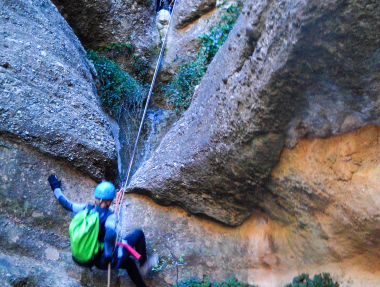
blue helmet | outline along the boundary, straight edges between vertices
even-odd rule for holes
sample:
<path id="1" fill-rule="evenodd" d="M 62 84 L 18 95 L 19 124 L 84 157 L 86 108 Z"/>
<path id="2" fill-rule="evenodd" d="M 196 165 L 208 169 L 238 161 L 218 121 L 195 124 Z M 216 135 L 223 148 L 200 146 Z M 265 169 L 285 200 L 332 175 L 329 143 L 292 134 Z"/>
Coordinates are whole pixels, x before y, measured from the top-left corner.
<path id="1" fill-rule="evenodd" d="M 96 198 L 108 200 L 114 199 L 115 195 L 115 187 L 112 183 L 105 181 L 97 185 L 94 192 L 94 197 Z"/>

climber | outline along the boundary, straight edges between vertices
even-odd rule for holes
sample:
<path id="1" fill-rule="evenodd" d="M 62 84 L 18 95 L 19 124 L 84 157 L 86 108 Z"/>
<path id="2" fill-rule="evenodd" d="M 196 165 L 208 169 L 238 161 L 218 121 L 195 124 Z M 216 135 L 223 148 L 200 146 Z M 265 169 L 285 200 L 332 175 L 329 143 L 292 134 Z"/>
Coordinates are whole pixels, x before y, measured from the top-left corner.
<path id="1" fill-rule="evenodd" d="M 134 284 L 139 287 L 147 287 L 140 275 L 146 275 L 158 262 L 158 256 L 154 255 L 148 259 L 146 253 L 146 245 L 144 233 L 141 229 L 135 230 L 121 241 L 128 244 L 134 248 L 141 256 L 139 260 L 140 268 L 140 273 L 135 262 L 130 256 L 128 250 L 123 247 L 119 246 L 115 248 L 116 234 L 116 214 L 109 210 L 115 196 L 115 188 L 113 184 L 109 182 L 103 182 L 97 185 L 94 192 L 95 202 L 96 206 L 80 203 L 75 203 L 68 200 L 64 195 L 61 189 L 61 184 L 56 175 L 52 174 L 47 178 L 56 198 L 65 209 L 74 213 L 78 213 L 86 209 L 91 210 L 96 210 L 99 214 L 99 225 L 98 242 L 104 242 L 104 247 L 86 263 L 81 263 L 73 258 L 76 263 L 81 266 L 88 267 L 96 266 L 99 270 L 107 270 L 110 262 L 112 269 L 126 269 L 129 276 Z"/>
<path id="2" fill-rule="evenodd" d="M 168 10 L 171 12 L 173 6 L 174 0 L 157 0 L 157 6 L 156 10 L 157 12 L 163 9 Z"/>
<path id="3" fill-rule="evenodd" d="M 164 5 L 166 0 L 157 0 L 156 12 L 160 11 L 160 10 L 164 9 Z"/>
<path id="4" fill-rule="evenodd" d="M 170 4 L 169 5 L 169 12 L 172 13 L 173 8 L 175 0 L 172 0 Z"/>

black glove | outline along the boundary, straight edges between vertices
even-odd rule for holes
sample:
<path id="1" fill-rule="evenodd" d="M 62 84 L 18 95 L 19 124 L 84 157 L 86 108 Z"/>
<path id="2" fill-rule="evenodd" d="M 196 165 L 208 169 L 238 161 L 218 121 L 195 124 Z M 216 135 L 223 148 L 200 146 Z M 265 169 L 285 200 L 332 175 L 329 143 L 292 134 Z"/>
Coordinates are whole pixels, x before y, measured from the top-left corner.
<path id="1" fill-rule="evenodd" d="M 61 181 L 58 181 L 58 179 L 56 175 L 55 174 L 51 174 L 48 178 L 48 180 L 53 191 L 55 190 L 53 189 L 60 188 L 61 186 Z"/>

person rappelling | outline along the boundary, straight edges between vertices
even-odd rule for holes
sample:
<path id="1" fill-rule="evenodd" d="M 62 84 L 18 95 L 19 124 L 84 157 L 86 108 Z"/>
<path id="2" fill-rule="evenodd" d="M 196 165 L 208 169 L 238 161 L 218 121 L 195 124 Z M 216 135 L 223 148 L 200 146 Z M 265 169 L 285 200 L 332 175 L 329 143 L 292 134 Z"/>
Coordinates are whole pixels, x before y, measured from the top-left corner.
<path id="1" fill-rule="evenodd" d="M 175 1 L 176 0 L 157 0 L 157 8 L 156 10 L 157 12 L 163 9 L 166 10 L 167 10 L 171 13 L 172 12 Z"/>
<path id="2" fill-rule="evenodd" d="M 106 181 L 97 185 L 94 191 L 95 205 L 72 202 L 65 197 L 61 189 L 61 183 L 55 174 L 49 175 L 48 180 L 55 196 L 59 203 L 67 210 L 76 213 L 69 227 L 70 242 L 73 260 L 80 266 L 92 268 L 94 266 L 101 270 L 108 270 L 108 287 L 110 286 L 111 269 L 125 269 L 134 284 L 139 287 L 147 287 L 142 278 L 159 263 L 158 255 L 154 255 L 147 259 L 145 235 L 141 229 L 137 229 L 123 239 L 119 242 L 116 230 L 118 214 L 117 210 L 119 203 L 121 205 L 132 168 L 138 142 L 158 71 L 164 52 L 167 39 L 167 33 L 166 33 L 157 62 L 151 85 L 148 93 L 142 118 L 131 157 L 126 177 L 118 195 L 115 208 L 115 213 L 109 210 L 110 205 L 111 205 L 116 194 L 115 187 L 112 183 Z M 174 15 L 176 1 L 172 1 L 167 3 L 172 5 L 172 11 Z M 138 268 L 134 260 L 130 256 L 133 255 L 138 259 L 140 268 Z M 169 28 L 172 19 L 171 15 L 169 22 Z"/>
<path id="3" fill-rule="evenodd" d="M 175 0 L 172 0 L 169 5 L 169 11 L 171 14 L 174 6 L 174 4 Z"/>
<path id="4" fill-rule="evenodd" d="M 70 240 L 73 260 L 80 266 L 92 268 L 94 266 L 101 270 L 107 270 L 109 263 L 112 269 L 125 269 L 133 283 L 139 287 L 147 287 L 142 278 L 158 263 L 158 256 L 154 255 L 147 259 L 146 246 L 145 235 L 141 229 L 137 229 L 128 235 L 118 244 L 116 244 L 117 233 L 116 232 L 116 223 L 117 219 L 116 214 L 109 209 L 115 197 L 115 188 L 113 184 L 105 181 L 97 185 L 94 191 L 95 205 L 72 202 L 65 197 L 61 189 L 61 184 L 56 175 L 52 174 L 48 178 L 52 190 L 56 198 L 63 208 L 76 214 L 69 226 Z M 131 257 L 133 253 L 138 259 L 140 268 L 138 268 L 135 262 Z"/>

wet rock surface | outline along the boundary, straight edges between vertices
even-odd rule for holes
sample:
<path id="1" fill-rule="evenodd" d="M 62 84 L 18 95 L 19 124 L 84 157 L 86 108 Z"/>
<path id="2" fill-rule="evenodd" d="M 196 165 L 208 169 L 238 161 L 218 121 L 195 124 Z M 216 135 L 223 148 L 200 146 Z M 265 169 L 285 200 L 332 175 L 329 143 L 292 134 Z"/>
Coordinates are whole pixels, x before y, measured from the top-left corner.
<path id="1" fill-rule="evenodd" d="M 172 126 L 178 119 L 178 115 L 173 111 L 156 108 L 148 108 L 143 125 L 142 130 L 137 146 L 130 176 L 147 160 L 158 146 L 162 139 Z M 142 112 L 133 113 L 127 110 L 124 110 L 120 118 L 119 123 L 120 129 L 119 133 L 120 143 L 120 155 L 121 169 L 120 176 L 126 176 L 130 162 L 138 131 L 142 115 Z"/>
<path id="2" fill-rule="evenodd" d="M 153 155 L 134 175 L 130 187 L 131 191 L 149 195 L 158 203 L 167 205 L 176 204 L 195 214 L 204 215 L 230 225 L 240 225 L 260 203 L 267 191 L 265 186 L 285 144 L 293 147 L 299 137 L 325 137 L 352 130 L 369 123 L 379 124 L 379 57 L 378 53 L 379 33 L 371 33 L 379 29 L 379 5 L 367 7 L 367 3 L 338 1 L 285 1 L 279 2 L 261 1 L 257 2 L 247 1 L 243 11 L 227 41 L 215 57 L 195 94 L 191 106 L 165 137 Z M 357 39 L 353 45 L 352 39 Z"/>
<path id="3" fill-rule="evenodd" d="M 71 163 L 74 167 L 88 174 L 96 180 L 107 178 L 111 179 L 116 176 L 116 155 L 113 138 L 109 128 L 108 119 L 100 107 L 93 79 L 96 75 L 94 68 L 85 56 L 85 52 L 78 39 L 50 1 L 42 1 L 37 5 L 22 1 L 6 1 L 1 3 L 0 22 L 2 33 L 0 40 L 1 49 L 0 54 L 0 110 L 1 114 L 0 123 L 0 135 L 11 140 L 27 144 L 52 157 L 59 158 Z"/>

